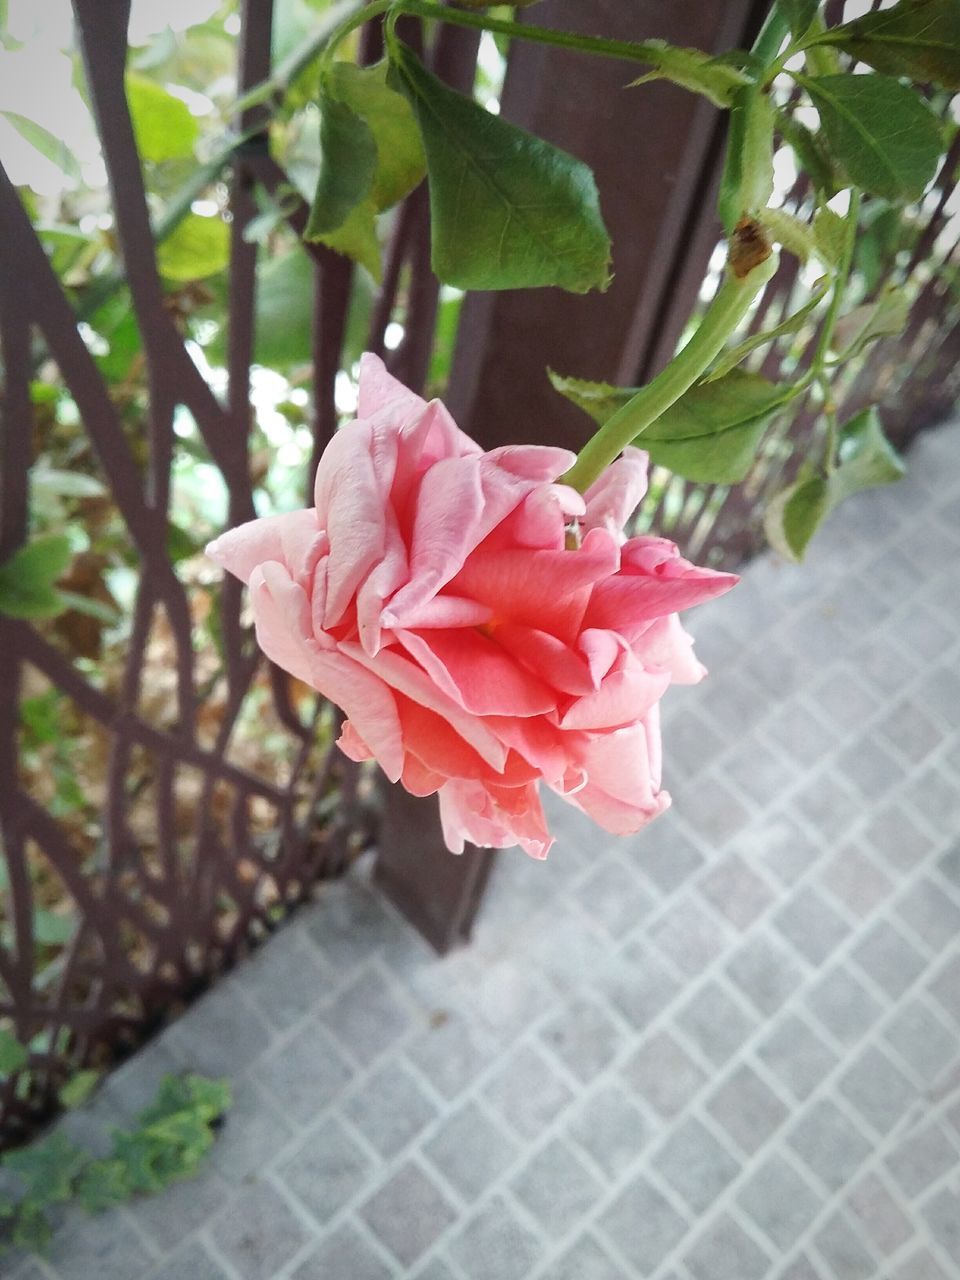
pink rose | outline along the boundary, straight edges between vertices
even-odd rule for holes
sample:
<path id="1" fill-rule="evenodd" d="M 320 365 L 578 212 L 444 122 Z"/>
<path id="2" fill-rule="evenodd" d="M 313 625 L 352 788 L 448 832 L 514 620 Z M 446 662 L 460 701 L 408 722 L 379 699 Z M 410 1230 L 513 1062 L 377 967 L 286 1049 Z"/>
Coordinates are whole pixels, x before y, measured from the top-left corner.
<path id="1" fill-rule="evenodd" d="M 646 454 L 630 448 L 584 496 L 556 481 L 575 460 L 567 450 L 540 446 L 505 447 L 486 452 L 459 430 L 440 401 L 426 403 L 389 376 L 380 360 L 368 355 L 362 359 L 358 419 L 335 435 L 317 469 L 314 509 L 256 520 L 224 534 L 207 549 L 212 558 L 249 584 L 258 641 L 269 658 L 340 706 L 348 716 L 338 745 L 352 760 L 376 759 L 389 778 L 419 796 L 438 794 L 446 844 L 458 853 L 467 841 L 494 848 L 516 844 L 542 858 L 552 844 L 539 799 L 540 780 L 613 833 L 633 833 L 670 804 L 661 782 L 658 703 L 670 682 L 694 683 L 704 675 L 676 613 L 730 589 L 737 577 L 688 564 L 669 541 L 648 536 L 623 540 L 622 527 L 646 491 Z M 583 538 L 577 550 L 565 550 L 565 527 L 576 520 Z"/>

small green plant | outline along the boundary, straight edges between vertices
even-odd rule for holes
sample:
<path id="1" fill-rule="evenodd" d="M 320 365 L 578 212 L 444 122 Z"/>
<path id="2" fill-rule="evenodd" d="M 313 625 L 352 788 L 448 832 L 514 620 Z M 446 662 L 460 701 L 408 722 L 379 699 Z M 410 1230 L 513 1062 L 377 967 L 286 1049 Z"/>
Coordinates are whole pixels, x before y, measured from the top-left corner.
<path id="1" fill-rule="evenodd" d="M 12 1246 L 41 1252 L 53 1232 L 48 1211 L 57 1204 L 78 1203 L 89 1213 L 97 1213 L 137 1195 L 158 1192 L 172 1183 L 194 1175 L 214 1139 L 217 1124 L 231 1102 L 228 1083 L 191 1074 L 164 1077 L 152 1102 L 138 1116 L 132 1128 L 113 1130 L 111 1153 L 97 1159 L 60 1132 L 0 1157 L 0 1167 L 18 1176 L 22 1189 L 18 1199 L 0 1199 L 0 1254 Z M 63 1100 L 76 1102 L 90 1090 L 82 1088 Z M 8 1052 L 8 1070 L 24 1064 Z M 82 1072 L 74 1080 L 87 1079 L 92 1073 Z"/>

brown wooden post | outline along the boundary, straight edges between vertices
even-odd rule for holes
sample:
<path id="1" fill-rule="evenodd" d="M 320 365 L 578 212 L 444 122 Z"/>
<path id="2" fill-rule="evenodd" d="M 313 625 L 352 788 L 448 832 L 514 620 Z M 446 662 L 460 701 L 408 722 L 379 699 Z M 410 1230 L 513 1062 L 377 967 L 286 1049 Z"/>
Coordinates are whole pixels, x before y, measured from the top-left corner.
<path id="1" fill-rule="evenodd" d="M 608 292 L 581 297 L 550 289 L 471 294 L 464 303 L 447 402 L 459 424 L 487 448 L 518 442 L 559 443 L 576 450 L 585 438 L 582 415 L 553 392 L 545 374 L 548 366 L 573 375 L 632 382 L 669 354 L 719 232 L 708 193 L 718 173 L 720 113 L 708 102 L 667 83 L 625 89 L 635 70 L 626 64 L 516 41 L 511 52 L 501 105 L 503 116 L 581 157 L 594 169 L 614 247 L 614 281 Z M 395 904 L 441 952 L 467 938 L 496 855 L 470 847 L 459 859 L 444 848 L 435 799 L 419 800 L 386 786 L 376 880 Z M 682 5 L 664 5 L 661 0 L 547 0 L 529 12 L 529 22 L 621 38 L 657 37 L 717 52 L 750 43 L 769 7 L 769 0 L 690 0 Z M 683 294 L 684 310 L 674 302 L 677 289 Z"/>

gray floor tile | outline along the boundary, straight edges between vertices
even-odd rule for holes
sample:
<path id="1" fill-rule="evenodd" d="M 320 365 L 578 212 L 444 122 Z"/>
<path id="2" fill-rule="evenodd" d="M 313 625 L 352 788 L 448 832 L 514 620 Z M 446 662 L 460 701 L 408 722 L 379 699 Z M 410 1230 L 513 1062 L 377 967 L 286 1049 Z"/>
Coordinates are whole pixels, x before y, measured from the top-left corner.
<path id="1" fill-rule="evenodd" d="M 690 1039 L 707 1059 L 719 1066 L 740 1050 L 756 1025 L 756 1017 L 745 1012 L 743 1007 L 725 993 L 716 981 L 710 980 L 682 1008 L 676 1017 L 677 1025 Z"/>
<path id="2" fill-rule="evenodd" d="M 407 1066 L 401 1062 L 390 1061 L 377 1069 L 350 1093 L 343 1101 L 343 1113 L 373 1147 L 384 1157 L 392 1157 L 410 1144 L 437 1115 L 437 1108 Z"/>
<path id="3" fill-rule="evenodd" d="M 445 1118 L 439 1128 L 424 1145 L 423 1150 L 428 1159 L 465 1201 L 473 1201 L 503 1172 L 520 1151 L 519 1145 L 474 1102 L 469 1102 Z"/>
<path id="4" fill-rule="evenodd" d="M 483 1091 L 484 1096 L 505 1122 L 509 1130 L 528 1140 L 534 1138 L 569 1105 L 573 1097 L 573 1091 L 539 1051 L 532 1045 L 525 1045 L 513 1052 L 489 1081 Z"/>
<path id="5" fill-rule="evenodd" d="M 352 1226 L 345 1225 L 332 1232 L 323 1241 L 294 1271 L 292 1280 L 332 1280 L 336 1277 L 352 1280 L 388 1280 L 394 1272 Z"/>
<path id="6" fill-rule="evenodd" d="M 768 1274 L 771 1260 L 767 1253 L 726 1214 L 721 1214 L 694 1242 L 693 1246 L 684 1256 L 685 1265 L 695 1280 L 762 1280 Z"/>
<path id="7" fill-rule="evenodd" d="M 165 1258 L 156 1270 L 150 1272 L 148 1280 L 230 1280 L 228 1274 L 219 1261 L 215 1260 L 202 1242 L 194 1239 L 186 1242 Z"/>
<path id="8" fill-rule="evenodd" d="M 601 1232 L 626 1259 L 644 1275 L 652 1273 L 669 1252 L 684 1236 L 688 1228 L 685 1218 L 676 1211 L 660 1191 L 644 1176 L 638 1176 L 622 1191 L 601 1218 L 599 1223 Z"/>
<path id="9" fill-rule="evenodd" d="M 807 1166 L 831 1191 L 838 1191 L 850 1182 L 871 1151 L 871 1143 L 855 1125 L 842 1114 L 832 1101 L 823 1100 L 810 1106 L 788 1135 L 788 1143 Z"/>
<path id="10" fill-rule="evenodd" d="M 559 1139 L 553 1139 L 533 1156 L 527 1164 L 511 1181 L 511 1187 L 518 1200 L 536 1221 L 547 1238 L 559 1239 L 575 1228 L 583 1216 L 598 1201 L 603 1186 L 569 1144 Z"/>
<path id="11" fill-rule="evenodd" d="M 386 1051 L 411 1026 L 411 1013 L 381 972 L 370 965 L 354 978 L 332 1002 L 321 1008 L 319 1016 L 324 1024 L 337 1040 L 339 1045 L 360 1064 L 368 1063 L 372 1058 Z"/>
<path id="12" fill-rule="evenodd" d="M 656 1170 L 695 1213 L 703 1214 L 740 1171 L 740 1163 L 696 1118 L 690 1117 L 675 1127 L 670 1135 L 653 1154 L 651 1163 Z"/>
<path id="13" fill-rule="evenodd" d="M 610 1255 L 593 1237 L 584 1235 L 569 1249 L 559 1261 L 550 1267 L 544 1275 L 543 1280 L 625 1280 L 625 1273 L 620 1264 L 613 1260 Z"/>
<path id="14" fill-rule="evenodd" d="M 643 1044 L 621 1069 L 621 1076 L 639 1098 L 663 1117 L 671 1117 L 683 1110 L 706 1082 L 707 1075 L 669 1033 L 660 1031 Z"/>
<path id="15" fill-rule="evenodd" d="M 457 1216 L 455 1209 L 433 1180 L 417 1165 L 407 1161 L 361 1206 L 360 1213 L 372 1232 L 406 1268 L 420 1258 Z"/>
<path id="16" fill-rule="evenodd" d="M 263 1182 L 239 1191 L 234 1199 L 213 1221 L 211 1233 L 219 1251 L 245 1280 L 273 1280 L 277 1273 L 308 1240 L 307 1232 L 281 1195 L 269 1184 Z"/>
<path id="17" fill-rule="evenodd" d="M 856 1111 L 878 1135 L 886 1135 L 906 1114 L 915 1097 L 915 1091 L 903 1074 L 880 1049 L 871 1046 L 865 1050 L 847 1071 L 839 1078 L 838 1089 Z"/>
<path id="18" fill-rule="evenodd" d="M 586 1099 L 576 1111 L 567 1131 L 574 1140 L 610 1178 L 616 1178 L 628 1169 L 648 1142 L 649 1134 L 647 1123 L 640 1111 L 623 1090 L 611 1084 L 604 1084 Z"/>
<path id="19" fill-rule="evenodd" d="M 811 1225 L 823 1202 L 823 1198 L 779 1154 L 773 1154 L 764 1161 L 739 1192 L 737 1201 L 753 1222 L 781 1254 L 786 1254 Z"/>
<path id="20" fill-rule="evenodd" d="M 758 1076 L 748 1065 L 740 1065 L 706 1101 L 706 1110 L 731 1139 L 735 1145 L 748 1155 L 753 1155 L 770 1140 L 774 1133 L 785 1121 L 789 1113 L 788 1107 Z"/>
<path id="21" fill-rule="evenodd" d="M 583 1083 L 588 1083 L 609 1066 L 626 1040 L 624 1032 L 600 1003 L 587 997 L 575 997 L 568 1001 L 565 1007 L 540 1030 L 539 1038 L 575 1077 Z"/>
<path id="22" fill-rule="evenodd" d="M 794 1015 L 789 1015 L 777 1023 L 772 1031 L 760 1044 L 757 1050 L 758 1057 L 797 1100 L 805 1100 L 826 1078 L 839 1060 L 836 1054 L 808 1024 Z"/>
<path id="23" fill-rule="evenodd" d="M 506 1202 L 501 1199 L 494 1199 L 468 1221 L 449 1246 L 450 1255 L 468 1280 L 525 1280 L 543 1255 L 543 1247 L 537 1237 L 524 1225 Z"/>
<path id="24" fill-rule="evenodd" d="M 869 1174 L 856 1185 L 849 1195 L 847 1206 L 852 1218 L 858 1219 L 862 1227 L 882 1257 L 892 1256 L 914 1234 L 914 1228 L 908 1215 L 894 1197 L 891 1190 L 877 1174 Z"/>
<path id="25" fill-rule="evenodd" d="M 838 1213 L 833 1216 L 817 1234 L 815 1240 L 816 1248 L 826 1265 L 828 1274 L 832 1276 L 843 1276 L 845 1280 L 870 1280 L 879 1274 L 877 1261 L 859 1238 L 844 1215 Z"/>
<path id="26" fill-rule="evenodd" d="M 279 1174 L 287 1186 L 320 1223 L 325 1222 L 358 1195 L 368 1183 L 375 1165 L 337 1118 L 331 1117 L 306 1137 L 294 1153 L 279 1166 Z"/>
<path id="27" fill-rule="evenodd" d="M 317 1022 L 311 1021 L 280 1042 L 257 1062 L 252 1072 L 253 1079 L 268 1093 L 279 1110 L 298 1126 L 310 1123 L 349 1085 L 357 1070 L 346 1059 L 328 1031 Z"/>
<path id="28" fill-rule="evenodd" d="M 940 1124 L 931 1122 L 909 1133 L 898 1142 L 896 1150 L 887 1157 L 886 1166 L 894 1180 L 908 1198 L 915 1199 L 928 1189 L 931 1184 L 956 1167 L 960 1161 L 956 1147 Z"/>

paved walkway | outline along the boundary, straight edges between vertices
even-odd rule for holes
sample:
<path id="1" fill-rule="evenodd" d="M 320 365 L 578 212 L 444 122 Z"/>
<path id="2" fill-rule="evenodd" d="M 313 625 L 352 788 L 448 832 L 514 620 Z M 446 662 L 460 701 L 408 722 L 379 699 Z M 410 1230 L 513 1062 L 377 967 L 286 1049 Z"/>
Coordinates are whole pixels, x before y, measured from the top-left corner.
<path id="1" fill-rule="evenodd" d="M 546 865 L 504 855 L 471 948 L 439 962 L 357 876 L 335 886 L 120 1072 L 72 1124 L 95 1138 L 105 1119 L 137 1109 L 164 1070 L 187 1066 L 233 1078 L 236 1102 L 202 1177 L 126 1211 L 64 1223 L 47 1262 L 23 1265 L 15 1280 L 626 1280 L 956 1280 L 960 1273 L 960 425 L 927 435 L 912 452 L 909 478 L 897 488 L 864 495 L 836 514 L 801 569 L 761 559 L 733 595 L 708 607 L 692 624 L 712 677 L 697 689 L 671 694 L 665 737 L 674 810 L 634 841 L 616 842 L 558 803 L 559 844 Z"/>

